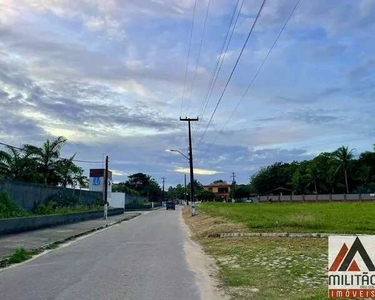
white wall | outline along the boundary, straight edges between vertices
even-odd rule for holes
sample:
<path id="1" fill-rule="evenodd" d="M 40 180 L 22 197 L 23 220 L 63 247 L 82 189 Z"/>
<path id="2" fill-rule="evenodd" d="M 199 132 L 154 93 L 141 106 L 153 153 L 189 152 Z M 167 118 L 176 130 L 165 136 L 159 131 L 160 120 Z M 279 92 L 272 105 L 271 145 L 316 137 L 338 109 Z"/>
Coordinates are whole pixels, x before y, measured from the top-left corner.
<path id="1" fill-rule="evenodd" d="M 111 198 L 108 199 L 109 204 L 111 207 L 118 208 L 124 208 L 125 198 L 125 193 L 116 192 L 112 192 L 114 193 L 111 193 Z"/>

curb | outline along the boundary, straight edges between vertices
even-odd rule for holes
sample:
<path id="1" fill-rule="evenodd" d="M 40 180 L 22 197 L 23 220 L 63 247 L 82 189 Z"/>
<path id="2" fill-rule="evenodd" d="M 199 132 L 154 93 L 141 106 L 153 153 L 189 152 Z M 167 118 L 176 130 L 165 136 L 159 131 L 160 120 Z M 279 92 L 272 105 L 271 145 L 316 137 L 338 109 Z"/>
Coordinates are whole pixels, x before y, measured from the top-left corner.
<path id="1" fill-rule="evenodd" d="M 209 237 L 222 238 L 248 237 L 281 237 L 302 238 L 327 238 L 332 235 L 339 236 L 366 236 L 366 234 L 346 234 L 324 233 L 248 233 L 244 232 L 246 233 L 221 233 L 217 234 L 209 235 Z"/>
<path id="2" fill-rule="evenodd" d="M 26 249 L 27 251 L 34 252 L 33 256 L 42 252 L 48 249 L 53 249 L 54 247 L 67 242 L 75 239 L 89 234 L 121 223 L 130 220 L 137 217 L 142 214 L 139 213 L 129 218 L 128 217 L 103 225 L 72 236 L 46 244 L 38 248 Z M 6 267 L 10 265 L 12 265 L 7 262 L 9 261 L 9 257 L 4 258 L 0 259 L 0 269 Z"/>

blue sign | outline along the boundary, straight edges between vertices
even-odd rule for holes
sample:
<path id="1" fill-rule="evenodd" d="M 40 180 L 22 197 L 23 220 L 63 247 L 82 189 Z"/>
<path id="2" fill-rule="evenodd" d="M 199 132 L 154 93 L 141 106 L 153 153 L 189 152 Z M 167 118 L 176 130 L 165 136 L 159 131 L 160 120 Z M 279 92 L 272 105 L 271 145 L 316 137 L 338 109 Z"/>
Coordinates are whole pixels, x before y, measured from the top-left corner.
<path id="1" fill-rule="evenodd" d="M 100 177 L 93 177 L 93 185 L 100 185 Z"/>

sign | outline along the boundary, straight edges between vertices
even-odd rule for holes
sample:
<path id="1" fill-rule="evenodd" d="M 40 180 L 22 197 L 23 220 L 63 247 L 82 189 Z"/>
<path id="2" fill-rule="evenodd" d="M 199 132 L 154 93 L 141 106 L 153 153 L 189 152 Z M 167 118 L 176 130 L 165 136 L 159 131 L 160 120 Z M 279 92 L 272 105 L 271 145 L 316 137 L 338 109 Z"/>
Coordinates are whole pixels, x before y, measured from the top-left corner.
<path id="1" fill-rule="evenodd" d="M 329 298 L 375 298 L 375 236 L 329 236 L 329 263 L 328 267 L 329 285 Z"/>
<path id="2" fill-rule="evenodd" d="M 93 177 L 93 185 L 100 185 L 100 177 Z"/>

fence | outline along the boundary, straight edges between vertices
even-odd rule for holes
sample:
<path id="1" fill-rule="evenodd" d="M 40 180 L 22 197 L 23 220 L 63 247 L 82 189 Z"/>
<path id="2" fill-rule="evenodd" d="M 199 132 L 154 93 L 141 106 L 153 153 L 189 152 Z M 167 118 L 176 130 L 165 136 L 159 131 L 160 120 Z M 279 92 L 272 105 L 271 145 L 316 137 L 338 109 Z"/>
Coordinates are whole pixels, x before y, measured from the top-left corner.
<path id="1" fill-rule="evenodd" d="M 60 194 L 72 196 L 78 196 L 80 204 L 91 204 L 95 202 L 98 198 L 102 200 L 102 193 L 98 192 L 67 188 L 41 185 L 33 183 L 13 181 L 4 180 L 0 180 L 0 192 L 4 191 L 8 193 L 11 199 L 17 204 L 24 209 L 30 211 L 34 206 L 34 205 L 45 201 L 49 196 L 60 193 Z"/>
<path id="2" fill-rule="evenodd" d="M 357 201 L 375 201 L 375 195 L 373 194 L 317 194 L 315 195 L 274 195 L 260 196 L 258 199 L 259 202 L 322 202 L 333 201 L 331 202 L 338 201 L 346 201 L 350 202 Z"/>

